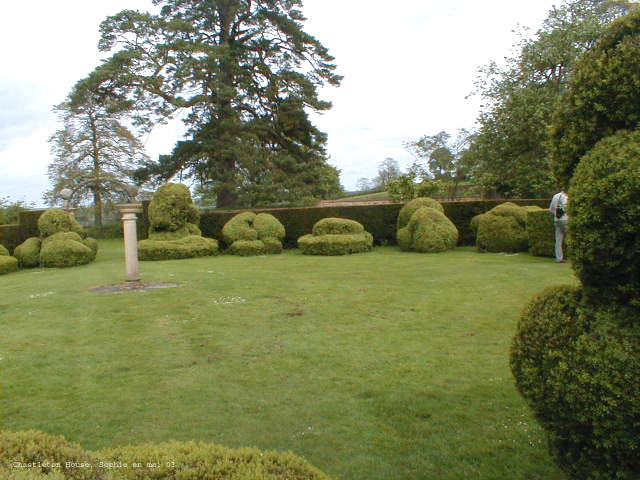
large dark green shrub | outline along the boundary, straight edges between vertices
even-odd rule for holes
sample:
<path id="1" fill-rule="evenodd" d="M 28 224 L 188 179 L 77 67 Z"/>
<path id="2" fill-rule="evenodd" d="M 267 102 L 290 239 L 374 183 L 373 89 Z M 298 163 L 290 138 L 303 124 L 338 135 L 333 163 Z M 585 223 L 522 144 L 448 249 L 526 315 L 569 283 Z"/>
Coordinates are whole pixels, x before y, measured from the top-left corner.
<path id="1" fill-rule="evenodd" d="M 518 217 L 506 215 L 495 215 L 489 212 L 478 219 L 476 245 L 479 251 L 488 252 L 502 252 L 513 253 L 526 251 L 528 247 L 528 242 L 526 228 L 518 221 Z"/>
<path id="2" fill-rule="evenodd" d="M 38 227 L 41 238 L 45 238 L 60 232 L 74 232 L 82 236 L 86 236 L 86 233 L 82 226 L 76 221 L 74 217 L 67 212 L 61 209 L 54 208 L 45 211 L 38 219 Z"/>
<path id="3" fill-rule="evenodd" d="M 200 219 L 199 210 L 193 204 L 190 191 L 185 185 L 169 183 L 163 186 L 157 190 L 147 208 L 149 229 L 147 238 L 138 241 L 138 258 L 143 261 L 177 259 L 214 255 L 218 254 L 218 243 L 216 239 L 202 237 L 198 224 Z"/>
<path id="4" fill-rule="evenodd" d="M 425 207 L 432 208 L 444 213 L 444 210 L 441 204 L 437 201 L 431 198 L 425 197 L 419 197 L 409 201 L 403 206 L 398 215 L 397 224 L 397 230 L 406 227 L 414 213 L 421 208 Z"/>
<path id="5" fill-rule="evenodd" d="M 0 225 L 0 244 L 6 247 L 9 251 L 13 251 L 14 248 L 21 243 L 20 228 L 19 224 L 11 224 L 7 225 Z"/>
<path id="6" fill-rule="evenodd" d="M 97 241 L 95 245 L 95 250 L 83 243 L 83 239 L 75 232 L 68 232 L 60 231 L 43 239 L 41 244 L 40 255 L 40 264 L 45 267 L 63 268 L 86 264 L 94 260 L 97 252 Z"/>
<path id="7" fill-rule="evenodd" d="M 558 464 L 575 480 L 618 479 L 636 480 L 640 469 L 640 365 L 640 322 L 631 321 L 630 312 L 617 306 L 594 309 L 586 300 L 580 287 L 552 287 L 535 296 L 521 316 L 511 350 L 510 364 L 518 389 L 547 433 L 551 453 Z"/>
<path id="8" fill-rule="evenodd" d="M 549 210 L 539 209 L 527 212 L 527 226 L 526 226 L 529 245 L 529 252 L 535 256 L 555 257 L 555 232 L 552 213 Z"/>
<path id="9" fill-rule="evenodd" d="M 640 40 L 640 9 L 635 9 L 629 15 L 619 18 L 611 24 L 606 34 L 597 45 L 586 53 L 576 64 L 567 92 L 561 99 L 552 124 L 551 147 L 554 173 L 561 184 L 568 185 L 575 169 L 582 156 L 588 152 L 598 141 L 622 129 L 634 130 L 640 120 Z"/>
<path id="10" fill-rule="evenodd" d="M 640 309 L 640 129 L 632 132 L 622 131 L 599 142 L 581 161 L 576 170 L 569 193 L 570 203 L 569 207 L 570 227 L 569 243 L 574 270 L 584 286 L 586 294 L 596 302 L 615 302 L 621 304 L 630 304 Z"/>
<path id="11" fill-rule="evenodd" d="M 371 234 L 365 231 L 363 226 L 357 222 L 349 219 L 335 218 L 327 218 L 319 221 L 312 227 L 312 234 L 304 235 L 298 239 L 298 245 L 303 254 L 314 255 L 341 255 L 366 252 L 372 249 L 373 242 L 373 238 Z"/>

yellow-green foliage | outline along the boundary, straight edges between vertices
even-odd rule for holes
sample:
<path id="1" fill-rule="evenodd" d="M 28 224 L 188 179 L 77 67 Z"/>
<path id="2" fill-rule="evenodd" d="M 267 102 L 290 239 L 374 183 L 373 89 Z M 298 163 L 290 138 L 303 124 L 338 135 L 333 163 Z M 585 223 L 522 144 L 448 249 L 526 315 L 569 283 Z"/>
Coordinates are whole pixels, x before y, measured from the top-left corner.
<path id="1" fill-rule="evenodd" d="M 298 246 L 303 254 L 314 255 L 341 255 L 365 252 L 371 250 L 373 243 L 373 238 L 371 234 L 365 231 L 363 226 L 359 223 L 352 220 L 340 218 L 326 218 L 318 221 L 312 228 L 312 234 L 304 235 L 298 239 Z"/>
<path id="2" fill-rule="evenodd" d="M 540 208 L 536 210 L 527 211 L 527 233 L 529 245 L 529 251 L 532 255 L 552 257 L 555 255 L 555 233 L 553 221 L 553 214 L 549 211 Z"/>
<path id="3" fill-rule="evenodd" d="M 523 252 L 528 250 L 528 240 L 526 228 L 527 209 L 510 202 L 506 202 L 496 206 L 484 214 L 476 216 L 472 220 L 472 229 L 475 225 L 476 233 L 476 245 L 479 250 L 485 252 Z"/>
<path id="4" fill-rule="evenodd" d="M 176 259 L 180 259 L 214 255 L 218 255 L 218 242 L 213 239 L 192 235 L 173 240 L 159 240 L 147 239 L 138 242 L 138 256 L 140 260 L 146 261 Z"/>
<path id="5" fill-rule="evenodd" d="M 476 245 L 479 251 L 488 252 L 505 252 L 510 253 L 527 251 L 528 247 L 528 240 L 525 228 L 519 224 L 515 217 L 509 216 L 485 215 L 479 222 L 476 241 Z"/>
<path id="6" fill-rule="evenodd" d="M 458 239 L 458 231 L 454 224 L 439 210 L 429 207 L 423 207 L 414 211 L 409 221 L 406 226 L 398 230 L 396 239 L 401 249 L 409 251 L 414 251 L 422 253 L 436 253 L 451 249 L 456 246 Z"/>
<path id="7" fill-rule="evenodd" d="M 18 259 L 19 265 L 22 268 L 36 267 L 40 265 L 40 259 L 41 239 L 37 237 L 30 237 L 14 249 L 14 256 Z"/>
<path id="8" fill-rule="evenodd" d="M 35 431 L 22 432 L 0 432 L 0 479 L 9 480 L 206 480 L 332 480 L 328 476 L 301 458 L 289 453 L 263 451 L 253 448 L 242 448 L 234 449 L 202 442 L 172 442 L 110 448 L 94 452 L 85 451 L 79 445 L 68 442 L 63 438 Z M 16 468 L 16 463 L 23 465 L 27 464 L 36 465 L 30 468 Z"/>
<path id="9" fill-rule="evenodd" d="M 186 185 L 170 183 L 159 188 L 155 193 L 152 200 L 149 205 L 148 212 L 150 227 L 150 232 L 161 231 L 176 231 L 182 228 L 187 224 L 192 224 L 197 225 L 199 222 L 199 209 L 193 203 L 190 190 Z"/>
<path id="10" fill-rule="evenodd" d="M 24 464 L 40 464 L 40 467 L 36 466 L 28 470 L 40 473 L 42 480 L 54 480 L 42 476 L 43 474 L 54 473 L 62 474 L 65 480 L 107 480 L 108 478 L 103 470 L 98 467 L 99 460 L 91 454 L 83 450 L 79 445 L 69 442 L 62 437 L 51 435 L 36 431 L 14 432 L 0 431 L 0 467 L 11 471 L 15 470 L 15 463 Z M 67 462 L 77 465 L 87 463 L 88 467 L 79 468 L 71 465 L 67 466 Z M 51 468 L 44 465 L 48 464 L 60 464 L 60 468 Z"/>
<path id="11" fill-rule="evenodd" d="M 49 209 L 40 216 L 37 223 L 41 238 L 45 238 L 59 232 L 75 232 L 82 236 L 85 236 L 85 232 L 81 225 L 70 214 L 63 210 L 54 208 L 55 209 Z"/>
<path id="12" fill-rule="evenodd" d="M 6 255 L 0 255 L 0 274 L 4 274 L 13 272 L 17 271 L 18 267 L 18 260 L 14 257 Z"/>
<path id="13" fill-rule="evenodd" d="M 270 214 L 264 213 L 256 214 L 252 212 L 242 212 L 231 218 L 225 225 L 222 230 L 222 234 L 225 241 L 229 246 L 228 253 L 245 256 L 280 253 L 282 252 L 282 241 L 285 236 L 285 229 L 278 219 Z"/>
<path id="14" fill-rule="evenodd" d="M 44 239 L 42 243 L 40 254 L 40 261 L 43 267 L 70 267 L 89 263 L 95 259 L 95 254 L 91 247 L 84 244 L 82 239 L 76 232 L 58 232 Z"/>
<path id="15" fill-rule="evenodd" d="M 361 234 L 365 231 L 363 226 L 358 222 L 350 219 L 330 217 L 322 219 L 315 224 L 312 229 L 312 234 L 317 236 L 322 235 Z"/>
<path id="16" fill-rule="evenodd" d="M 155 260 L 178 259 L 212 255 L 218 255 L 218 242 L 213 239 L 203 237 L 198 225 L 200 216 L 198 208 L 193 203 L 190 191 L 185 185 L 169 183 L 158 189 L 149 205 L 148 212 L 150 226 L 148 239 L 138 241 L 138 256 L 140 260 Z"/>
<path id="17" fill-rule="evenodd" d="M 1 243 L 0 246 L 0 256 L 9 256 L 10 254 L 6 247 L 4 247 Z"/>
<path id="18" fill-rule="evenodd" d="M 419 209 L 425 207 L 432 208 L 444 213 L 444 210 L 441 204 L 437 201 L 431 198 L 425 197 L 419 197 L 410 201 L 403 206 L 399 213 L 397 221 L 397 231 L 405 227 L 409 222 L 413 214 Z"/>

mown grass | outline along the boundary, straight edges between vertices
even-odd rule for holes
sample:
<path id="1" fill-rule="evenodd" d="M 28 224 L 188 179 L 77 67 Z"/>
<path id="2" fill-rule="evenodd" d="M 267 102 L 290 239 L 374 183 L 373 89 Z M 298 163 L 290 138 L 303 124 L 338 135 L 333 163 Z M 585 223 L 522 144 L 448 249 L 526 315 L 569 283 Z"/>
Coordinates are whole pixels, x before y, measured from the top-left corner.
<path id="1" fill-rule="evenodd" d="M 336 200 L 337 201 L 344 201 L 346 202 L 351 201 L 374 200 L 390 200 L 391 198 L 389 193 L 385 191 L 381 192 L 378 192 L 344 197 Z"/>
<path id="2" fill-rule="evenodd" d="M 569 266 L 527 255 L 478 254 L 471 247 L 434 255 L 404 253 L 393 247 L 376 248 L 370 253 L 341 257 L 308 257 L 295 250 L 277 256 L 244 258 L 228 256 L 174 261 L 140 263 L 144 282 L 181 282 L 179 288 L 110 294 L 89 293 L 90 287 L 120 283 L 125 275 L 120 241 L 103 241 L 96 262 L 79 268 L 28 270 L 0 277 L 0 428 L 11 430 L 37 429 L 62 435 L 92 450 L 111 445 L 197 439 L 233 447 L 246 446 L 297 453 L 330 475 L 343 479 L 563 479 L 548 457 L 541 432 L 517 393 L 508 366 L 508 350 L 520 310 L 532 295 L 548 285 L 575 282 Z"/>

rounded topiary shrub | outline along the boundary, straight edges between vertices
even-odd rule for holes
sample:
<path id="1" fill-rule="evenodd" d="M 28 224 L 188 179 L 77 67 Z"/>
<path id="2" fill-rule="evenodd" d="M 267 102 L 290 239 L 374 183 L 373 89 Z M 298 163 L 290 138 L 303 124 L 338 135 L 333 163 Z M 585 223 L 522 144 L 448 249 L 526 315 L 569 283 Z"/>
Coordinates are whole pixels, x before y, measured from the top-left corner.
<path id="1" fill-rule="evenodd" d="M 405 227 L 399 229 L 396 236 L 398 244 L 402 250 L 424 253 L 435 253 L 444 251 L 455 248 L 458 240 L 458 231 L 454 224 L 439 210 L 429 207 L 422 207 L 414 211 Z"/>
<path id="2" fill-rule="evenodd" d="M 599 142 L 582 160 L 576 170 L 569 193 L 570 203 L 569 207 L 570 225 L 569 242 L 573 267 L 588 296 L 595 302 L 616 302 L 622 304 L 631 304 L 640 310 L 640 264 L 638 257 L 640 253 L 640 129 L 632 132 L 622 131 Z"/>
<path id="3" fill-rule="evenodd" d="M 555 257 L 555 233 L 553 219 L 553 214 L 548 210 L 540 209 L 538 210 L 531 210 L 527 212 L 527 227 L 526 227 L 530 253 L 535 256 Z"/>
<path id="4" fill-rule="evenodd" d="M 15 248 L 14 255 L 17 259 L 21 268 L 36 267 L 40 265 L 40 259 L 41 239 L 37 237 L 31 237 Z"/>
<path id="5" fill-rule="evenodd" d="M 551 452 L 557 464 L 574 480 L 607 479 L 636 480 L 640 468 L 640 381 L 640 322 L 629 321 L 630 312 L 618 307 L 594 309 L 584 301 L 584 294 L 579 287 L 555 287 L 543 291 L 532 300 L 521 316 L 511 350 L 510 364 L 518 389 L 547 433 Z"/>
<path id="6" fill-rule="evenodd" d="M 227 253 L 244 256 L 282 253 L 282 241 L 285 236 L 285 228 L 277 218 L 270 214 L 264 213 L 242 212 L 231 218 L 223 227 L 222 234 L 225 241 L 229 246 Z"/>
<path id="7" fill-rule="evenodd" d="M 438 210 L 444 214 L 444 210 L 441 204 L 437 201 L 428 197 L 418 197 L 406 203 L 399 212 L 397 223 L 397 230 L 404 228 L 408 224 L 411 217 L 418 209 L 425 207 L 432 208 Z"/>
<path id="8" fill-rule="evenodd" d="M 50 435 L 39 431 L 9 432 L 0 430 L 0 472 L 4 469 L 14 473 L 15 470 L 28 471 L 39 474 L 38 479 L 51 480 L 57 477 L 50 477 L 51 473 L 61 475 L 66 480 L 108 480 L 106 472 L 99 468 L 99 460 L 77 444 L 67 441 L 63 437 Z M 15 469 L 15 463 L 24 464 L 37 464 L 33 468 Z M 59 464 L 61 468 L 53 468 L 45 465 Z M 89 466 L 79 468 L 75 465 L 84 464 Z M 15 480 L 30 479 L 18 476 Z M 72 465 L 67 466 L 67 462 Z"/>
<path id="9" fill-rule="evenodd" d="M 82 236 L 86 236 L 83 228 L 69 213 L 61 209 L 54 208 L 45 211 L 39 218 L 37 223 L 41 238 L 45 238 L 59 232 L 75 232 Z"/>
<path id="10" fill-rule="evenodd" d="M 281 480 L 285 479 L 308 480 L 331 480 L 328 476 L 301 458 L 289 453 L 282 453 L 263 451 L 253 448 L 242 448 L 234 449 L 202 442 L 168 442 L 155 445 L 128 446 L 102 450 L 96 453 L 106 462 L 120 462 L 128 465 L 117 470 L 119 480 L 175 479 L 186 480 L 198 480 L 206 478 L 208 480 Z M 137 461 L 142 467 L 132 467 Z"/>
<path id="11" fill-rule="evenodd" d="M 526 230 L 518 221 L 516 217 L 510 216 L 500 216 L 491 214 L 487 214 L 479 219 L 476 240 L 476 245 L 479 251 L 486 252 L 504 252 L 509 253 L 522 252 L 528 250 L 528 239 Z"/>
<path id="12" fill-rule="evenodd" d="M 154 194 L 152 200 L 149 205 L 148 212 L 150 227 L 150 232 L 163 231 L 176 231 L 184 227 L 188 224 L 198 225 L 200 216 L 198 208 L 193 203 L 190 190 L 187 186 L 182 184 L 169 183 L 159 188 Z"/>
<path id="13" fill-rule="evenodd" d="M 143 261 L 180 259 L 214 255 L 218 255 L 218 242 L 214 239 L 202 237 L 198 225 L 200 217 L 198 208 L 193 203 L 190 191 L 186 185 L 169 183 L 159 188 L 155 193 L 149 205 L 148 213 L 150 226 L 148 239 L 138 241 L 138 258 Z"/>
<path id="14" fill-rule="evenodd" d="M 341 255 L 365 252 L 371 250 L 373 243 L 373 237 L 370 233 L 365 231 L 363 226 L 360 223 L 353 220 L 341 218 L 324 218 L 314 224 L 311 234 L 302 236 L 298 240 L 298 245 L 303 254 L 314 255 Z"/>
<path id="15" fill-rule="evenodd" d="M 9 251 L 2 245 L 0 245 L 0 274 L 4 274 L 13 272 L 17 271 L 18 267 L 18 260 L 15 258 L 9 255 Z"/>
<path id="16" fill-rule="evenodd" d="M 58 232 L 48 237 L 43 240 L 40 252 L 40 261 L 43 267 L 70 267 L 89 263 L 95 259 L 96 253 L 88 246 L 84 244 L 82 239 L 76 232 Z"/>

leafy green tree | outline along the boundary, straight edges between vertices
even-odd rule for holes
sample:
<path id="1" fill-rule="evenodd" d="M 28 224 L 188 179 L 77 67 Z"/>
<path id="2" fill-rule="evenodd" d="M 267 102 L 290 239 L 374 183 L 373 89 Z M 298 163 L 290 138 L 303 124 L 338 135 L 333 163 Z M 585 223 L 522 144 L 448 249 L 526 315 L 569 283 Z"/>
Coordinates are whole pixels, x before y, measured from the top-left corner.
<path id="1" fill-rule="evenodd" d="M 373 187 L 372 186 L 372 182 L 366 177 L 362 177 L 357 180 L 356 185 L 356 189 L 359 191 L 363 191 L 368 190 Z"/>
<path id="2" fill-rule="evenodd" d="M 234 204 L 239 194 L 277 196 L 282 200 L 293 200 L 331 189 L 327 186 L 335 175 L 327 170 L 326 136 L 309 121 L 307 110 L 322 111 L 330 108 L 330 103 L 318 99 L 318 87 L 327 84 L 338 86 L 342 78 L 334 73 L 333 59 L 321 43 L 303 30 L 302 2 L 294 0 L 152 0 L 161 9 L 158 15 L 126 10 L 106 19 L 101 26 L 100 50 L 114 54 L 94 72 L 104 88 L 125 107 L 132 109 L 137 124 L 148 127 L 180 111 L 186 112 L 187 140 L 178 143 L 171 155 L 164 156 L 138 173 L 141 178 L 164 182 L 179 173 L 215 190 L 218 207 Z M 319 182 L 309 173 L 328 173 Z"/>
<path id="3" fill-rule="evenodd" d="M 520 38 L 514 47 L 516 52 L 502 68 L 494 62 L 483 68 L 475 89 L 485 102 L 478 119 L 478 128 L 469 147 L 469 160 L 473 165 L 473 175 L 476 182 L 504 197 L 535 197 L 548 194 L 556 188 L 549 157 L 548 131 L 557 100 L 566 88 L 576 62 L 582 54 L 592 48 L 612 20 L 629 12 L 634 5 L 629 1 L 585 0 L 572 0 L 552 9 L 540 29 L 530 38 L 525 30 L 519 32 Z"/>
<path id="4" fill-rule="evenodd" d="M 89 199 L 93 204 L 95 225 L 103 225 L 103 210 L 105 203 L 110 204 L 126 196 L 126 187 L 131 183 L 134 170 L 148 160 L 141 143 L 131 131 L 122 123 L 125 112 L 115 108 L 97 92 L 95 83 L 88 79 L 83 79 L 76 84 L 66 100 L 54 108 L 63 123 L 63 128 L 55 132 L 49 139 L 55 159 L 48 167 L 48 175 L 54 187 L 43 196 L 51 204 L 60 203 L 59 192 L 66 187 L 72 191 L 72 199 L 79 202 Z"/>

